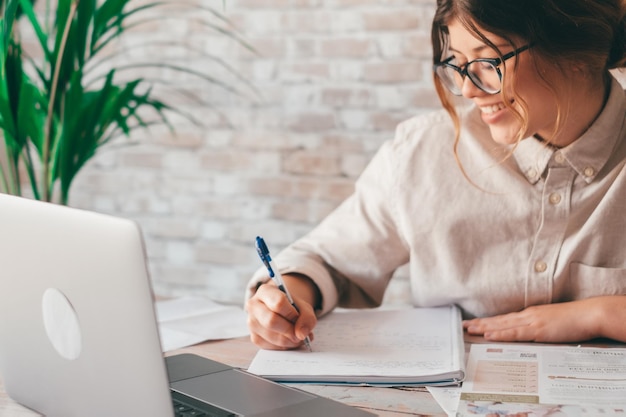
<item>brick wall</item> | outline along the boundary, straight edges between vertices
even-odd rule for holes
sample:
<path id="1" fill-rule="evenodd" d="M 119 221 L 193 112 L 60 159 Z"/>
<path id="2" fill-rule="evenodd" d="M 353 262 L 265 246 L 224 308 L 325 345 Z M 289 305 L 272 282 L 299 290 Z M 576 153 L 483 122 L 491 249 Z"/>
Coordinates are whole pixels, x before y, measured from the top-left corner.
<path id="1" fill-rule="evenodd" d="M 134 219 L 143 227 L 155 291 L 162 295 L 203 294 L 221 301 L 241 303 L 246 280 L 260 265 L 253 244 L 256 235 L 264 235 L 274 253 L 307 232 L 352 191 L 354 181 L 381 143 L 391 138 L 397 122 L 439 106 L 431 81 L 429 30 L 434 8 L 433 0 L 362 1 L 358 0 L 226 0 L 224 4 L 205 1 L 224 14 L 256 53 L 200 25 L 193 14 L 185 14 L 184 8 L 171 14 L 173 19 L 142 27 L 126 41 L 131 59 L 158 59 L 190 63 L 193 67 L 239 88 L 241 96 L 165 69 L 141 75 L 166 78 L 192 90 L 196 98 L 173 94 L 168 96 L 203 123 L 198 127 L 176 116 L 177 135 L 172 137 L 164 127 L 155 127 L 105 146 L 75 181 L 69 204 Z M 132 48 L 133 43 L 174 37 L 221 58 L 248 80 L 256 92 L 211 61 L 178 48 Z M 391 302 L 403 293 L 406 280 L 398 278 L 387 296 Z"/>

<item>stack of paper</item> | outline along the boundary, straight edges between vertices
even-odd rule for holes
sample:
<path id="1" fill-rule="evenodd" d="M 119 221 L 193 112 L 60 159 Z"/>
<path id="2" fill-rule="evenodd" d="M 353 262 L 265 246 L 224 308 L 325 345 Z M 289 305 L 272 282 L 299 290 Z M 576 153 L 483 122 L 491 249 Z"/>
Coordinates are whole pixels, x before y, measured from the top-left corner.
<path id="1" fill-rule="evenodd" d="M 288 351 L 260 350 L 253 360 L 248 371 L 280 382 L 306 382 L 326 384 L 349 384 L 382 386 L 409 385 L 413 386 L 458 384 L 464 377 L 464 347 L 460 314 L 455 306 L 437 308 L 418 308 L 394 310 L 381 310 L 336 311 L 321 319 L 314 331 L 315 336 L 312 346 L 313 353 L 304 349 Z"/>

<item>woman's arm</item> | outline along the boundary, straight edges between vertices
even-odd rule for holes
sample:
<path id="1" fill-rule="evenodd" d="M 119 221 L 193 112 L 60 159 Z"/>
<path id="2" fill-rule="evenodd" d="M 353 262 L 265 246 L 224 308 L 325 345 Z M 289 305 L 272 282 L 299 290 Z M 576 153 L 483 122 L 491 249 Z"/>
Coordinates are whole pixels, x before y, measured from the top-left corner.
<path id="1" fill-rule="evenodd" d="M 487 318 L 480 318 L 464 321 L 464 328 L 471 334 L 484 336 L 486 340 L 507 342 L 518 341 L 526 341 L 556 343 L 581 342 L 595 338 L 607 338 L 619 341 L 626 342 L 626 296 L 602 296 L 569 302 L 532 306 L 521 311 Z"/>

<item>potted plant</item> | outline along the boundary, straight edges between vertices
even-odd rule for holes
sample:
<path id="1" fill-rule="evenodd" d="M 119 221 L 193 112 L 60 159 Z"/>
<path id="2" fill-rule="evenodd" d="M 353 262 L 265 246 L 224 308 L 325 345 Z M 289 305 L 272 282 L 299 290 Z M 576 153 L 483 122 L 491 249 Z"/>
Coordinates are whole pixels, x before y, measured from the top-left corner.
<path id="1" fill-rule="evenodd" d="M 162 67 L 196 77 L 203 82 L 215 83 L 236 94 L 238 89 L 189 66 L 159 61 L 114 63 L 115 47 L 128 32 L 142 25 L 156 22 L 169 16 L 173 8 L 197 8 L 194 19 L 202 19 L 201 24 L 218 31 L 246 48 L 252 49 L 224 24 L 224 16 L 212 9 L 178 0 L 160 0 L 149 2 L 126 0 L 47 0 L 43 8 L 33 0 L 0 0 L 0 133 L 3 137 L 5 156 L 0 159 L 0 192 L 23 196 L 22 182 L 28 182 L 28 192 L 36 199 L 67 204 L 72 182 L 86 162 L 95 155 L 99 148 L 121 134 L 128 136 L 134 129 L 147 127 L 155 123 L 164 123 L 174 130 L 167 114 L 178 113 L 193 121 L 192 117 L 155 93 L 154 86 L 161 81 L 142 77 L 126 79 L 119 74 L 133 68 Z M 24 31 L 28 31 L 36 40 L 37 49 L 34 53 L 25 47 Z M 217 57 L 212 57 L 230 72 L 237 74 Z"/>

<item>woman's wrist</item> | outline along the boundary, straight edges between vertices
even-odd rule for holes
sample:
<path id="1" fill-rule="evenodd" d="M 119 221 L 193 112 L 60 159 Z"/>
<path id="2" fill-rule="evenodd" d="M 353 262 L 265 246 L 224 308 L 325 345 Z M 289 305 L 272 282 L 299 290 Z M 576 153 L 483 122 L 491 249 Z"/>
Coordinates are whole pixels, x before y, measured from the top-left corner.
<path id="1" fill-rule="evenodd" d="M 292 273 L 283 275 L 283 279 L 292 296 L 300 298 L 311 305 L 315 310 L 319 310 L 321 307 L 321 294 L 316 284 L 306 275 Z"/>
<path id="2" fill-rule="evenodd" d="M 600 296 L 589 299 L 593 304 L 589 310 L 592 317 L 592 329 L 596 337 L 608 338 L 622 341 L 626 341 L 626 333 L 624 323 L 626 323 L 626 296 L 617 295 L 615 296 Z"/>

